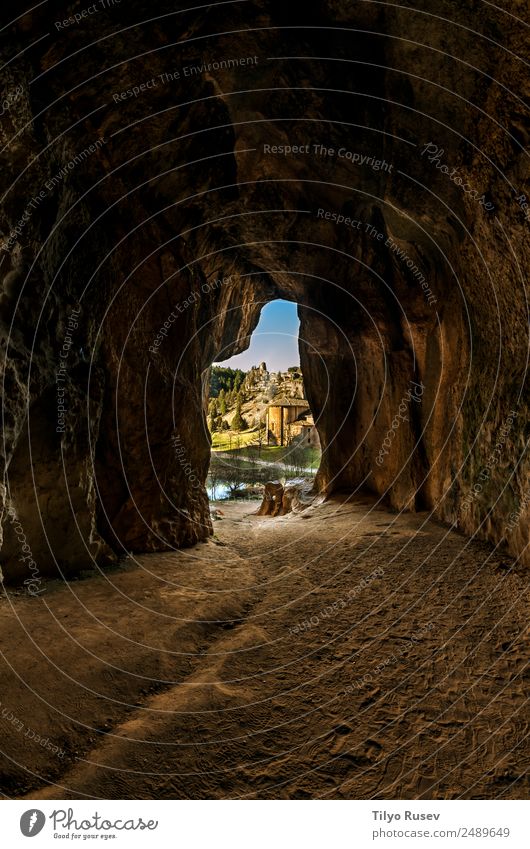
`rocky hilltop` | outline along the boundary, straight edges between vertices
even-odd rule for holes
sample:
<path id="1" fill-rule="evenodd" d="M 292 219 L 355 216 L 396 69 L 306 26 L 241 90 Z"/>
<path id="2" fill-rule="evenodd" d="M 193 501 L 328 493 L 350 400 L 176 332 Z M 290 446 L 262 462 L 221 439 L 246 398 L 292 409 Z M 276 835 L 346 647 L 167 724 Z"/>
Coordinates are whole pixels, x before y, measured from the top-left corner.
<path id="1" fill-rule="evenodd" d="M 305 392 L 302 373 L 299 366 L 290 367 L 286 371 L 269 372 L 265 362 L 253 367 L 246 372 L 235 370 L 212 367 L 208 408 L 208 422 L 210 433 L 231 429 L 236 412 L 244 420 L 234 429 L 238 431 L 250 429 L 256 430 L 265 426 L 267 407 L 277 398 L 305 398 Z"/>

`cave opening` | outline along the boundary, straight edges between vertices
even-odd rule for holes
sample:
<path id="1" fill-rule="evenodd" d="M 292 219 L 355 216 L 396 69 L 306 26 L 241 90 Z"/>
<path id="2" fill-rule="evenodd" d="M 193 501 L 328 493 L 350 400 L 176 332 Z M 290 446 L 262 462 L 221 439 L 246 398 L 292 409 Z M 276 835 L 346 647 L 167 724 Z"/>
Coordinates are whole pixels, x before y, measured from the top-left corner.
<path id="1" fill-rule="evenodd" d="M 207 422 L 212 448 L 207 483 L 208 498 L 213 503 L 230 499 L 261 499 L 266 481 L 277 480 L 285 484 L 287 480 L 305 477 L 311 485 L 321 459 L 320 441 L 317 427 L 305 388 L 299 348 L 307 344 L 300 336 L 299 306 L 293 301 L 277 298 L 262 305 L 257 326 L 238 343 L 244 350 L 236 354 L 231 353 L 232 343 L 227 344 L 206 374 Z"/>

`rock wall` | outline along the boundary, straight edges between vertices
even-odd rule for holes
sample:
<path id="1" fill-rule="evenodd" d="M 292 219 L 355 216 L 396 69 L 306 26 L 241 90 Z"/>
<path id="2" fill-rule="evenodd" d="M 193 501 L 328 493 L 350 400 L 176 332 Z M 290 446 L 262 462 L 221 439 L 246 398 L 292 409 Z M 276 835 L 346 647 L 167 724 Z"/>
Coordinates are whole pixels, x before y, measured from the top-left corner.
<path id="1" fill-rule="evenodd" d="M 3 361 L 3 542 L 0 558 L 6 578 L 22 579 L 31 561 L 42 575 L 110 561 L 126 551 L 154 550 L 193 544 L 212 532 L 204 484 L 210 451 L 204 412 L 203 377 L 213 360 L 244 349 L 264 303 L 281 296 L 299 303 L 301 358 L 307 394 L 317 418 L 324 454 L 317 480 L 319 490 L 368 488 L 397 509 L 422 509 L 522 555 L 528 544 L 528 310 L 525 287 L 529 265 L 528 217 L 519 198 L 529 192 L 528 127 L 523 101 L 529 84 L 519 57 L 527 50 L 515 0 L 504 11 L 479 3 L 424 3 L 416 9 L 325 1 L 312 4 L 303 23 L 288 4 L 258 1 L 186 11 L 169 4 L 130 1 L 63 25 L 81 5 L 61 2 L 21 15 L 19 5 L 7 2 L 2 79 L 7 96 L 0 124 L 4 198 L 0 221 L 3 281 L 0 308 Z"/>

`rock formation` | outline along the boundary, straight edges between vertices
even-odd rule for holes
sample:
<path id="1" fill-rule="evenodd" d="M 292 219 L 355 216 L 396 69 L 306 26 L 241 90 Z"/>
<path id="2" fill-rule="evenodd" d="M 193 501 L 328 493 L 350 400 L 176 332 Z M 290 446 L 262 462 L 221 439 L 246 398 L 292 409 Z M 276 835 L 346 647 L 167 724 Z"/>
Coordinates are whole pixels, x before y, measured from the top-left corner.
<path id="1" fill-rule="evenodd" d="M 30 559 L 42 574 L 82 569 L 93 560 L 102 564 L 129 551 L 153 551 L 194 544 L 212 532 L 204 483 L 210 458 L 203 389 L 205 372 L 223 349 L 225 356 L 244 350 L 264 303 L 279 297 L 299 303 L 301 365 L 324 453 L 316 484 L 319 491 L 369 489 L 396 509 L 422 509 L 521 555 L 528 543 L 528 303 L 524 288 L 530 266 L 528 234 L 528 127 L 523 101 L 529 81 L 520 57 L 527 47 L 515 0 L 508 0 L 505 10 L 473 0 L 457 5 L 446 0 L 413 12 L 405 6 L 320 0 L 304 9 L 303 23 L 292 4 L 261 0 L 180 10 L 173 2 L 110 4 L 76 23 L 69 3 L 44 4 L 21 16 L 19 3 L 4 3 L 9 36 L 2 51 L 2 89 L 8 93 L 1 116 L 3 199 L 0 221 L 3 287 L 0 303 L 3 352 L 3 542 L 0 559 L 6 578 L 22 579 Z"/>
<path id="2" fill-rule="evenodd" d="M 284 488 L 279 481 L 270 481 L 265 484 L 263 499 L 261 504 L 257 511 L 257 515 L 264 516 L 275 517 L 279 515 L 283 515 L 282 511 L 284 492 Z"/>

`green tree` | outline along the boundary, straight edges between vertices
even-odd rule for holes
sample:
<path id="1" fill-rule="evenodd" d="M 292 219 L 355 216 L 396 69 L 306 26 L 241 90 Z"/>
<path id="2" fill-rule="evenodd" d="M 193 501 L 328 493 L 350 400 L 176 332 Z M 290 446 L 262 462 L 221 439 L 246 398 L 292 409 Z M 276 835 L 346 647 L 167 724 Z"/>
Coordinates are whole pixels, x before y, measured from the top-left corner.
<path id="1" fill-rule="evenodd" d="M 244 430 L 248 428 L 248 424 L 242 415 L 241 410 L 241 403 L 239 400 L 236 405 L 236 409 L 231 425 L 233 430 L 238 431 Z"/>
<path id="2" fill-rule="evenodd" d="M 218 366 L 212 366 L 210 373 L 210 397 L 214 398 L 220 395 L 221 390 L 227 391 L 232 388 L 236 379 L 242 382 L 247 374 L 242 369 L 232 369 L 228 367 Z"/>

